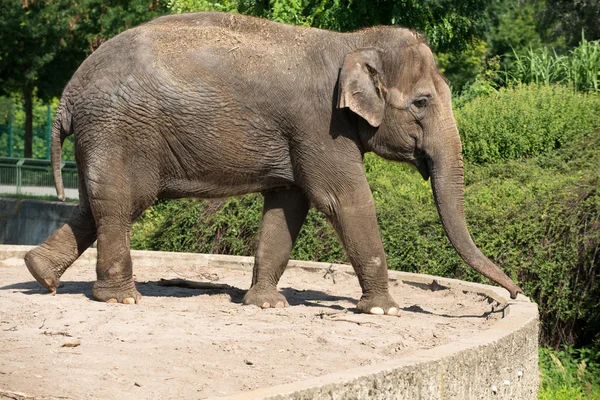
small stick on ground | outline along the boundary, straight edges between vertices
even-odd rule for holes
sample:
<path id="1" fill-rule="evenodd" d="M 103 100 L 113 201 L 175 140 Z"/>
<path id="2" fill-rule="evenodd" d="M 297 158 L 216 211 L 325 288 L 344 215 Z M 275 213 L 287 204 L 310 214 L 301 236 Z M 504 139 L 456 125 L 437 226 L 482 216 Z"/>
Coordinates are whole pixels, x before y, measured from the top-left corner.
<path id="1" fill-rule="evenodd" d="M 378 323 L 367 321 L 359 321 L 343 318 L 326 318 L 327 320 L 334 321 L 340 321 L 345 322 L 354 323 L 360 326 L 365 325 L 371 325 L 379 327 L 380 327 L 384 326 Z"/>
<path id="2" fill-rule="evenodd" d="M 333 283 L 336 284 L 335 277 L 336 271 L 333 264 L 330 264 L 329 268 L 328 268 L 323 276 L 324 279 L 326 279 L 328 275 L 329 276 L 331 277 Z"/>
<path id="3" fill-rule="evenodd" d="M 340 321 L 345 322 L 354 323 L 361 326 L 364 325 L 371 325 L 380 327 L 384 325 L 378 323 L 369 321 L 363 321 L 346 318 L 337 317 L 345 314 L 349 311 L 345 309 L 344 310 L 334 311 L 328 312 L 322 311 L 316 314 L 315 313 L 315 317 L 319 317 L 326 320 L 333 321 Z"/>
<path id="4" fill-rule="evenodd" d="M 333 316 L 346 314 L 349 311 L 346 309 L 342 309 L 344 310 L 330 311 L 331 312 L 322 311 L 316 314 L 315 313 L 315 317 L 319 317 L 322 319 L 326 318 L 327 317 L 331 317 Z"/>
<path id="5" fill-rule="evenodd" d="M 168 269 L 177 275 L 184 278 L 190 278 L 191 276 L 184 274 L 181 273 L 177 271 L 172 267 L 168 267 Z"/>
<path id="6" fill-rule="evenodd" d="M 5 399 L 3 398 L 14 400 L 54 400 L 71 399 L 71 397 L 66 397 L 62 396 L 58 397 L 52 396 L 34 396 L 19 392 L 0 390 L 0 398 Z"/>
<path id="7" fill-rule="evenodd" d="M 72 337 L 72 335 L 67 332 L 59 331 L 51 331 L 47 330 L 42 333 L 43 335 L 52 336 L 59 336 Z"/>
<path id="8" fill-rule="evenodd" d="M 162 279 L 157 285 L 164 286 L 173 286 L 192 289 L 206 289 L 210 290 L 219 289 L 232 289 L 233 287 L 229 285 L 225 284 L 220 284 L 209 282 L 200 282 L 183 279 Z"/>
<path id="9" fill-rule="evenodd" d="M 81 342 L 78 340 L 74 340 L 72 341 L 63 343 L 60 347 L 64 347 L 71 348 L 77 347 L 81 345 Z"/>

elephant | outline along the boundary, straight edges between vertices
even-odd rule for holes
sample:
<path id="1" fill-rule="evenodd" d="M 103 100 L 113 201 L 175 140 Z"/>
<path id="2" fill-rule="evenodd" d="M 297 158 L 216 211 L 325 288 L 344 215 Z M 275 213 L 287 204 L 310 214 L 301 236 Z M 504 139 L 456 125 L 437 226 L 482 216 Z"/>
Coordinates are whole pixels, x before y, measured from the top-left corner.
<path id="1" fill-rule="evenodd" d="M 374 200 L 363 168 L 363 156 L 370 151 L 386 159 L 413 164 L 425 180 L 431 179 L 432 191 L 443 227 L 456 251 L 474 269 L 508 290 L 512 299 L 523 291 L 475 246 L 466 225 L 463 202 L 464 194 L 462 147 L 452 109 L 450 88 L 437 68 L 430 48 L 422 35 L 405 27 L 381 26 L 345 33 L 287 25 L 253 17 L 215 12 L 163 16 L 122 33 L 105 42 L 82 63 L 64 89 L 51 131 L 51 160 L 58 198 L 65 199 L 60 169 L 62 144 L 67 136 L 74 135 L 80 202 L 71 220 L 25 256 L 26 265 L 37 282 L 55 292 L 65 271 L 96 239 L 98 255 L 93 295 L 98 301 L 137 304 L 141 297 L 134 284 L 129 243 L 131 223 L 158 198 L 221 198 L 259 191 L 265 199 L 251 285 L 242 303 L 267 308 L 289 305 L 276 288 L 289 260 L 292 248 L 311 205 L 325 214 L 337 232 L 363 291 L 356 310 L 363 313 L 397 315 L 400 307 L 389 294 L 387 264 L 377 221 Z"/>

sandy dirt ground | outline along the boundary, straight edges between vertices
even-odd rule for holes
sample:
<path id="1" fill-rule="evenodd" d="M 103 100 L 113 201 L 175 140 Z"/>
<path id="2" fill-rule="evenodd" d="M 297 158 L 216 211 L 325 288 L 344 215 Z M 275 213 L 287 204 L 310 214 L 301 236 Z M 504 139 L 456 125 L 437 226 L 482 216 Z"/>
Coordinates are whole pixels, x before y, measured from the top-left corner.
<path id="1" fill-rule="evenodd" d="M 391 281 L 391 293 L 401 306 L 399 317 L 362 315 L 354 311 L 361 292 L 356 277 L 342 272 L 331 274 L 324 270 L 317 273 L 296 268 L 286 270 L 279 287 L 292 306 L 282 309 L 261 309 L 240 304 L 251 280 L 251 272 L 191 265 L 184 268 L 134 266 L 138 289 L 144 297 L 139 305 L 101 304 L 91 298 L 94 270 L 88 265 L 76 264 L 63 275 L 63 284 L 56 295 L 47 295 L 30 275 L 20 258 L 0 261 L 0 399 L 20 398 L 12 392 L 27 394 L 23 399 L 44 398 L 93 399 L 195 399 L 229 395 L 262 387 L 299 381 L 337 371 L 372 364 L 468 337 L 488 328 L 501 316 L 501 306 L 486 297 L 451 289 L 434 291 L 395 281 Z M 188 280 L 229 284 L 230 289 L 202 290 L 161 285 L 161 279 L 183 278 Z"/>

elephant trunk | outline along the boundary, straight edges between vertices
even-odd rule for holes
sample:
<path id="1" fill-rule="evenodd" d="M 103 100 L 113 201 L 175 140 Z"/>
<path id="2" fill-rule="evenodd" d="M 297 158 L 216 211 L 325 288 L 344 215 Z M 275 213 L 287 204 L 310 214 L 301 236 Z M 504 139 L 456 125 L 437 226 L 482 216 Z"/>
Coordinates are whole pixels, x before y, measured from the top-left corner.
<path id="1" fill-rule="evenodd" d="M 449 140 L 442 144 L 442 150 L 436 151 L 428 157 L 428 164 L 430 172 L 433 192 L 437 208 L 444 228 L 450 241 L 463 260 L 480 273 L 495 282 L 509 291 L 510 297 L 514 299 L 522 290 L 502 271 L 477 248 L 473 241 L 467 228 L 464 212 L 464 175 L 461 143 L 455 127 Z"/>

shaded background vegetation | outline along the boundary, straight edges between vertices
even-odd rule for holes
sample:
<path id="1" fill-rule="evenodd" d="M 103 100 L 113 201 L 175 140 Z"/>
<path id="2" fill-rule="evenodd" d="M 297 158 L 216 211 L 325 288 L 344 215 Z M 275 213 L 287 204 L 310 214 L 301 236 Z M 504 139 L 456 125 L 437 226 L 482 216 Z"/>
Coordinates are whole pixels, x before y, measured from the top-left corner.
<path id="1" fill-rule="evenodd" d="M 541 399 L 600 399 L 600 145 L 600 3 L 593 0 L 188 0 L 5 0 L 0 3 L 0 96 L 0 142 L 0 155 L 7 155 L 7 120 L 12 119 L 15 128 L 14 155 L 41 158 L 46 154 L 43 134 L 37 134 L 45 124 L 46 104 L 55 109 L 61 90 L 82 60 L 110 37 L 137 24 L 166 13 L 205 10 L 236 12 L 293 24 L 345 31 L 380 24 L 395 24 L 411 27 L 425 33 L 453 90 L 455 114 L 464 145 L 467 219 L 474 241 L 539 303 L 542 332 L 540 358 L 542 377 Z M 482 282 L 486 281 L 461 261 L 444 234 L 433 202 L 430 185 L 413 168 L 367 155 L 364 166 L 377 204 L 378 217 L 390 268 Z M 161 250 L 253 255 L 262 207 L 260 194 L 210 201 L 197 200 L 157 201 L 134 226 L 131 243 L 134 248 Z M 297 259 L 346 262 L 346 257 L 332 228 L 320 213 L 311 210 L 291 256 Z M 72 143 L 66 143 L 64 158 L 73 159 Z"/>

